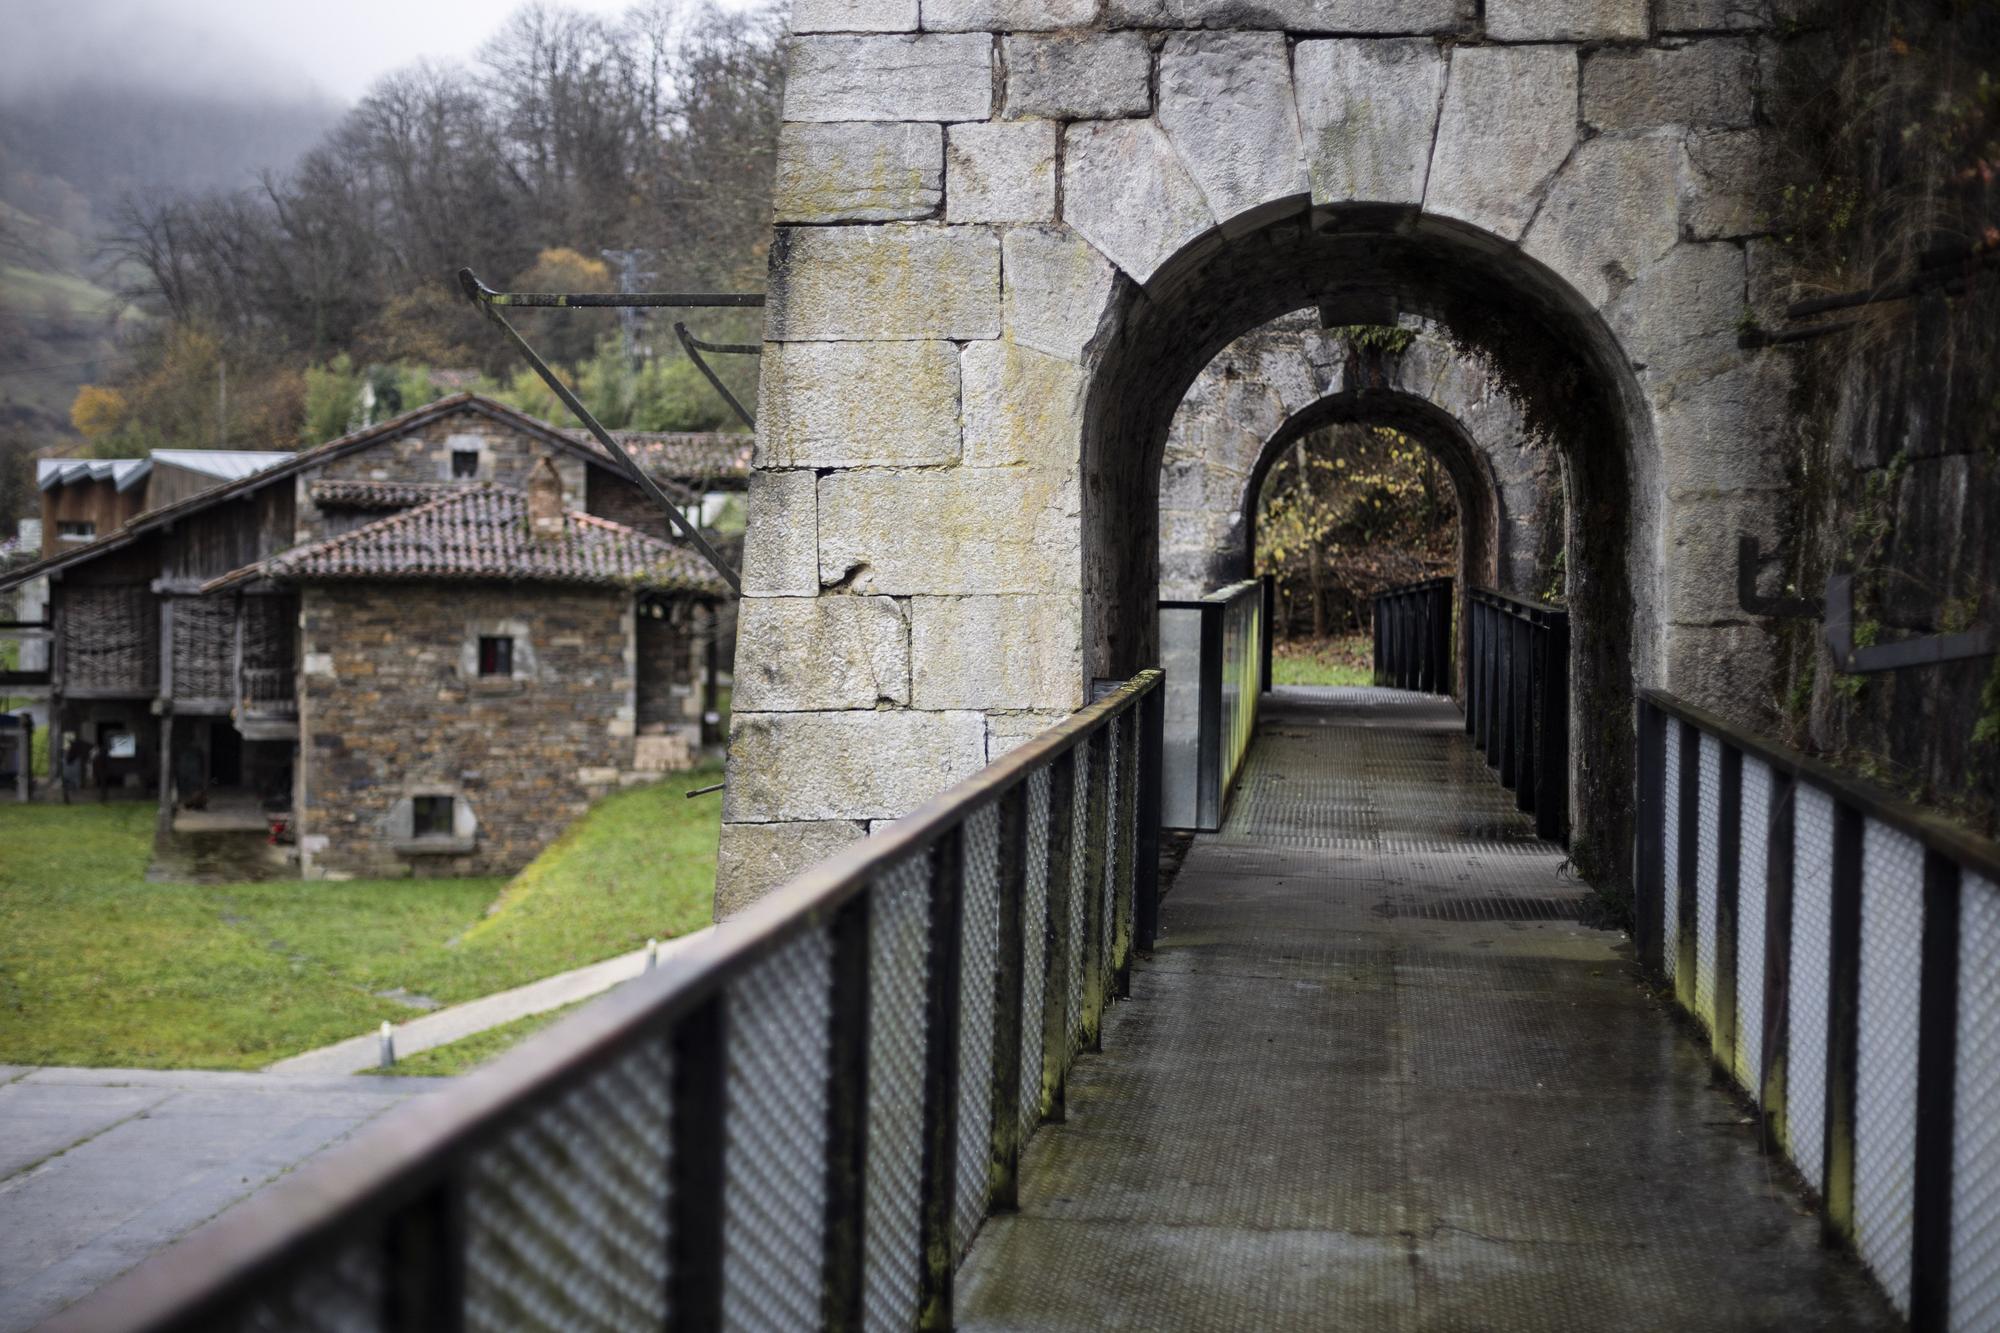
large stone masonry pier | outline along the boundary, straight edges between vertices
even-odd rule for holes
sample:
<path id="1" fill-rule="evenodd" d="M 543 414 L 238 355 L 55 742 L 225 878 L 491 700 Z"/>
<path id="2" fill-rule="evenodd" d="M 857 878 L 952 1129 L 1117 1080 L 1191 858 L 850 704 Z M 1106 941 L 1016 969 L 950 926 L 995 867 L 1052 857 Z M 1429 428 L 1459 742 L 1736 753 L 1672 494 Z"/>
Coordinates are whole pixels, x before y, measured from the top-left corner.
<path id="1" fill-rule="evenodd" d="M 1630 690 L 1652 683 L 1719 705 L 1758 693 L 1770 649 L 1734 600 L 1734 542 L 1745 531 L 1774 546 L 1775 450 L 1791 374 L 1784 350 L 1738 351 L 1738 321 L 1775 302 L 1763 213 L 1768 107 L 1783 45 L 1767 5 L 1701 0 L 1487 0 L 1482 11 L 1447 0 L 797 0 L 782 136 L 717 910 L 726 912 L 880 821 L 895 818 L 1083 701 L 1090 679 L 1126 675 L 1153 654 L 1163 452 L 1175 411 L 1205 365 L 1234 340 L 1284 315 L 1325 305 L 1345 322 L 1520 320 L 1523 345 L 1546 346 L 1543 416 L 1589 422 L 1561 444 L 1571 493 L 1568 568 L 1579 631 L 1577 704 L 1607 737 L 1578 761 L 1602 783 L 1626 771 Z"/>

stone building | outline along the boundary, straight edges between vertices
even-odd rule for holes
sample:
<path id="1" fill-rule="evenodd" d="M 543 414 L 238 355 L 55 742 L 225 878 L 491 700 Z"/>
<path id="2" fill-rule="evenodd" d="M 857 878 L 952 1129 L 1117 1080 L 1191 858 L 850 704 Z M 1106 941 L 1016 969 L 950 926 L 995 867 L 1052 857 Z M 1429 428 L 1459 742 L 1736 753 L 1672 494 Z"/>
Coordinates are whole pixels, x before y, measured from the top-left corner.
<path id="1" fill-rule="evenodd" d="M 301 772 L 302 585 L 249 577 L 212 590 L 215 582 L 296 548 L 336 539 L 479 486 L 523 494 L 535 476 L 554 488 L 562 512 L 610 522 L 631 537 L 666 544 L 668 521 L 596 444 L 474 395 L 458 394 L 118 521 L 118 526 L 0 575 L 0 592 L 45 579 L 52 652 L 44 678 L 55 735 L 47 790 L 151 791 L 159 802 L 163 847 L 178 833 L 263 832 L 271 819 L 292 819 Z M 658 480 L 694 514 L 711 510 L 714 494 L 740 487 L 746 442 L 739 436 L 636 437 L 635 446 Z M 699 699 L 675 707 L 705 716 L 733 609 L 705 591 L 669 608 L 655 596 L 644 648 L 660 661 L 701 659 Z M 649 727 L 686 730 L 686 718 L 627 714 L 626 754 L 582 766 L 628 771 L 669 762 L 675 746 L 652 740 L 639 755 L 635 737 Z M 612 619 L 598 626 L 621 651 L 638 630 Z M 399 864 L 434 869 L 475 863 L 410 859 Z M 513 836 L 508 857 L 527 844 Z M 538 584 L 529 598 L 548 600 Z"/>
<path id="2" fill-rule="evenodd" d="M 447 488 L 422 503 L 335 536 L 299 546 L 206 585 L 207 594 L 257 586 L 290 589 L 298 600 L 297 770 L 291 815 L 304 874 L 509 873 L 527 862 L 595 799 L 618 786 L 691 765 L 699 755 L 707 698 L 705 644 L 690 632 L 694 619 L 727 594 L 726 584 L 693 552 L 611 520 L 563 508 L 557 467 L 550 459 L 523 492 L 489 483 Z"/>

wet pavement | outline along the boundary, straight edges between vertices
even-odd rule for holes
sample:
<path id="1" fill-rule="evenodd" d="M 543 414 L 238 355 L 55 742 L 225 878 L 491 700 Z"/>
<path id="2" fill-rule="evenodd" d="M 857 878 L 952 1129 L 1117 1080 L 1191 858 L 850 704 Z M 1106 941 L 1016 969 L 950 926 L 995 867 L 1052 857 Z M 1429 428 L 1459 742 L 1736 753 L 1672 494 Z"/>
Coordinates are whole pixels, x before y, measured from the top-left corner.
<path id="1" fill-rule="evenodd" d="M 1023 1160 L 1020 1212 L 989 1219 L 958 1278 L 960 1329 L 1737 1329 L 1897 1327 L 1887 1305 L 1851 1258 L 1819 1246 L 1816 1219 L 1778 1163 L 1759 1155 L 1753 1125 L 1642 981 L 1624 935 L 1583 924 L 1599 918 L 1594 891 L 1567 874 L 1562 850 L 1540 842 L 1463 736 L 1461 715 L 1448 701 L 1391 690 L 1297 690 L 1271 695 L 1225 829 L 1196 841 L 1163 908 L 1160 945 L 1105 1021 L 1102 1053 L 1083 1057 L 1070 1077 L 1067 1122 L 1038 1132 Z"/>
<path id="2" fill-rule="evenodd" d="M 225 1072 L 0 1067 L 0 1333 L 29 1329 L 409 1097 L 436 1090 L 448 1080 L 377 1078 L 308 1079 Z"/>

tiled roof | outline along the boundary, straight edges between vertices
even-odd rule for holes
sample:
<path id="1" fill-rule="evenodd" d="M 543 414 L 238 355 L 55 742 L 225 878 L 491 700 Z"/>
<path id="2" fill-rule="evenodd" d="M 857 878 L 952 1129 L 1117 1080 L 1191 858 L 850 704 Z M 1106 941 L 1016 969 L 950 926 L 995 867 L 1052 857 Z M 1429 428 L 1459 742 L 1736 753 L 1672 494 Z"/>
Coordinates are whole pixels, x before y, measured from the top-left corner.
<path id="1" fill-rule="evenodd" d="M 317 480 L 310 483 L 309 494 L 313 503 L 323 507 L 378 510 L 405 509 L 432 501 L 465 488 L 466 482 L 405 482 L 360 479 L 356 480 Z"/>
<path id="2" fill-rule="evenodd" d="M 720 596 L 728 592 L 719 577 L 695 553 L 612 521 L 573 511 L 565 512 L 562 535 L 540 539 L 530 533 L 527 496 L 521 491 L 484 484 L 455 488 L 452 493 L 326 541 L 296 548 L 208 585 L 212 588 L 260 575 L 283 581 L 370 580 L 520 580 L 692 592 Z"/>
<path id="3" fill-rule="evenodd" d="M 746 434 L 710 432 L 655 432 L 613 431 L 613 438 L 632 455 L 640 466 L 655 477 L 676 481 L 697 483 L 748 479 L 754 438 Z M 594 451 L 602 450 L 590 436 L 578 432 L 575 438 Z"/>

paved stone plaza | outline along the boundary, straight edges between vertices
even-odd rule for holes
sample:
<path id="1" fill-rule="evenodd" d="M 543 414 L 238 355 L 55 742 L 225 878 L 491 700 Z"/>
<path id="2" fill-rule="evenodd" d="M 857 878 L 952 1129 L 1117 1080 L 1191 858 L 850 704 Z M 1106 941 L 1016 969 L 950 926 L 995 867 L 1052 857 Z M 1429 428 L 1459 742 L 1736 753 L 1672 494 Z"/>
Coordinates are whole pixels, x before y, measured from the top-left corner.
<path id="1" fill-rule="evenodd" d="M 379 1078 L 316 1079 L 222 1072 L 0 1067 L 0 1333 L 28 1329 L 342 1139 L 395 1104 L 444 1085 L 444 1080 Z"/>
<path id="2" fill-rule="evenodd" d="M 1776 1159 L 1759 1156 L 1749 1117 L 1710 1081 L 1703 1058 L 1642 981 L 1623 933 L 1589 927 L 1594 893 L 1564 872 L 1561 850 L 1541 842 L 1469 744 L 1450 701 L 1390 690 L 1279 690 L 1269 704 L 1226 827 L 1197 840 L 1164 904 L 1160 945 L 1107 1016 L 1102 1053 L 1082 1057 L 1069 1081 L 1066 1123 L 1042 1128 L 1025 1154 L 1020 1212 L 989 1219 L 959 1277 L 958 1327 L 968 1330 L 1895 1328 L 1897 1322 L 1853 1261 L 1819 1246 L 1817 1222 Z"/>

